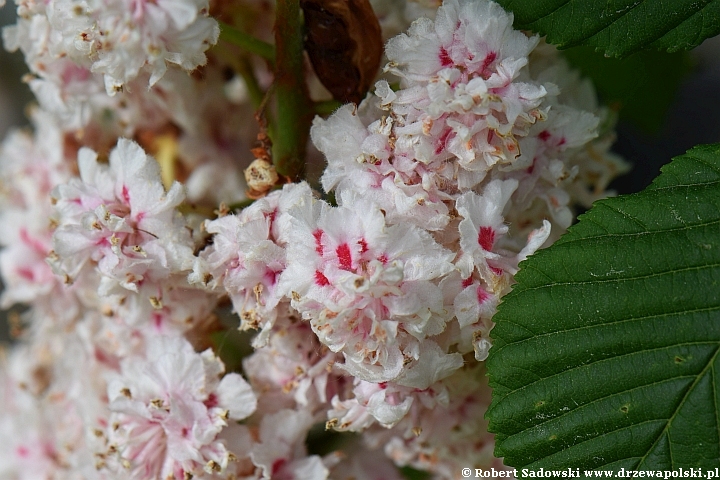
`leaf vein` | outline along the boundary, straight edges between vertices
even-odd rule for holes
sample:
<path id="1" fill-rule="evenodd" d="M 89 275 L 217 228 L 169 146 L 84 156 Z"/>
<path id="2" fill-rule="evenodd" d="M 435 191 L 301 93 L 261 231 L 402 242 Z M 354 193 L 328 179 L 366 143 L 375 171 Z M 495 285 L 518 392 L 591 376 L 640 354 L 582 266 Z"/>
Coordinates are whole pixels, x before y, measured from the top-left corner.
<path id="1" fill-rule="evenodd" d="M 609 283 L 618 283 L 628 281 L 634 281 L 663 276 L 671 274 L 693 271 L 698 271 L 720 267 L 720 263 L 714 263 L 682 268 L 672 269 L 643 275 L 627 276 L 605 279 L 575 281 L 559 282 L 524 288 L 522 292 L 537 290 L 560 286 L 568 286 L 595 285 Z"/>
<path id="2" fill-rule="evenodd" d="M 665 419 L 655 419 L 651 420 L 648 420 L 641 422 L 636 423 L 619 428 L 614 429 L 603 433 L 599 435 L 592 437 L 575 444 L 571 447 L 574 447 L 593 440 L 604 437 L 611 434 L 634 427 L 650 423 L 655 423 L 661 421 Z M 549 455 L 545 457 L 546 459 L 565 452 L 567 450 L 560 450 Z M 630 457 L 633 458 L 638 458 L 636 457 Z"/>
<path id="3" fill-rule="evenodd" d="M 565 0 L 565 1 L 549 12 L 540 16 L 529 22 L 529 24 L 535 23 L 548 17 L 552 15 L 570 3 L 573 3 L 573 0 Z"/>
<path id="4" fill-rule="evenodd" d="M 527 431 L 541 426 L 545 424 L 556 420 L 589 406 L 607 399 L 647 387 L 661 384 L 673 380 L 689 378 L 694 378 L 694 375 L 680 375 L 666 378 L 660 381 L 656 381 L 611 393 L 601 397 L 595 398 L 591 401 L 580 404 L 576 404 L 576 407 L 566 411 L 559 415 L 542 421 L 532 425 L 508 436 L 508 438 L 521 434 Z"/>
<path id="5" fill-rule="evenodd" d="M 639 2 L 629 8 L 617 17 L 615 18 L 609 23 L 603 26 L 599 30 L 588 32 L 586 32 L 584 37 L 579 41 L 587 40 L 597 35 L 619 21 L 628 14 L 636 8 L 641 5 L 645 3 L 645 0 L 640 0 Z"/>
<path id="6" fill-rule="evenodd" d="M 663 435 L 667 432 L 668 436 L 668 442 L 671 458 L 671 468 L 673 464 L 672 455 L 672 443 L 669 434 L 669 428 L 672 422 L 686 401 L 690 393 L 708 369 L 714 362 L 720 351 L 720 346 L 719 346 L 708 363 L 700 373 L 696 377 L 696 379 L 693 383 L 687 390 L 680 403 L 666 423 L 665 427 L 651 447 L 648 451 L 642 458 L 640 462 L 641 464 L 643 462 L 649 453 Z"/>
<path id="7" fill-rule="evenodd" d="M 686 224 L 682 226 L 667 228 L 660 230 L 656 230 L 639 232 L 617 233 L 609 233 L 605 235 L 597 235 L 587 236 L 580 238 L 566 240 L 561 243 L 563 245 L 567 245 L 583 241 L 607 238 L 639 237 L 649 235 L 661 235 L 672 232 L 680 232 L 680 231 L 713 226 L 720 223 L 720 219 L 712 220 L 713 221 L 691 224 Z M 604 227 L 593 219 L 589 218 L 583 218 L 582 221 L 588 221 L 594 223 L 609 232 L 606 227 Z"/>
<path id="8" fill-rule="evenodd" d="M 692 158 L 701 163 L 707 167 L 711 170 L 719 174 L 720 174 L 720 168 L 715 167 L 714 165 L 706 161 L 704 158 L 696 156 L 690 156 L 690 158 Z M 720 183 L 720 181 L 715 181 L 711 183 Z M 703 9 L 705 8 L 704 6 Z"/>
<path id="9" fill-rule="evenodd" d="M 598 205 L 615 212 L 625 218 L 631 221 L 639 226 L 644 229 L 645 233 L 649 231 L 647 225 L 641 222 L 635 217 L 613 206 L 611 202 L 606 202 Z"/>
<path id="10" fill-rule="evenodd" d="M 712 387 L 713 397 L 713 401 L 715 408 L 716 416 L 715 414 L 716 427 L 718 431 L 718 437 L 720 440 L 720 407 L 718 404 L 718 391 L 719 393 L 718 386 L 716 377 L 717 371 L 713 365 L 711 380 L 713 388 Z M 718 458 L 720 458 L 720 441 L 718 447 Z"/>
<path id="11" fill-rule="evenodd" d="M 654 34 L 654 38 L 645 41 L 638 47 L 641 48 L 661 38 L 668 33 L 673 31 L 689 18 L 691 18 L 696 12 L 701 10 L 707 5 L 713 1 L 711 0 L 705 0 L 705 4 L 697 10 L 682 18 L 669 29 Z M 644 3 L 644 0 L 642 0 L 624 12 L 618 17 L 613 20 L 610 24 L 606 25 L 599 30 L 583 38 L 584 41 L 596 36 L 616 23 L 637 7 Z M 639 49 L 636 45 L 635 50 Z"/>
<path id="12" fill-rule="evenodd" d="M 718 341 L 706 341 L 702 342 L 689 342 L 677 343 L 660 347 L 646 348 L 611 357 L 605 358 L 592 362 L 574 366 L 565 370 L 535 380 L 519 388 L 511 390 L 507 393 L 506 397 L 517 392 L 520 392 L 530 387 L 539 382 L 543 381 L 586 367 L 616 360 L 647 352 L 658 351 L 678 346 L 705 345 L 717 345 Z"/>
<path id="13" fill-rule="evenodd" d="M 625 318 L 608 322 L 597 323 L 589 325 L 583 325 L 578 327 L 547 332 L 539 334 L 533 334 L 533 337 L 525 338 L 509 342 L 505 345 L 517 345 L 527 341 L 563 333 L 575 332 L 595 328 L 620 325 L 625 323 L 653 319 L 705 312 L 711 312 L 716 310 L 720 310 L 720 305 L 715 306 L 692 309 L 686 309 L 673 312 L 666 312 L 642 316 Z M 503 322 L 509 321 L 502 319 Z M 522 326 L 517 324 L 515 325 Z"/>
<path id="14" fill-rule="evenodd" d="M 718 180 L 712 180 L 714 181 L 692 183 L 686 184 L 682 183 L 677 183 L 669 186 L 665 186 L 655 187 L 649 190 L 644 191 L 647 193 L 637 192 L 649 195 L 651 193 L 663 191 L 668 190 L 677 190 L 696 187 L 710 187 L 715 186 L 720 183 Z"/>

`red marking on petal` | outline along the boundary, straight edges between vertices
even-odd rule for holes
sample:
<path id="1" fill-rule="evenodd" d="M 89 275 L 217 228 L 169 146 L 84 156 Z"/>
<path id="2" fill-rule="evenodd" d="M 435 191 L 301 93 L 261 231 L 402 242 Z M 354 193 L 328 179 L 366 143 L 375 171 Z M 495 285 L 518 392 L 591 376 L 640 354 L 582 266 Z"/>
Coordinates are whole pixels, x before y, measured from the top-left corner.
<path id="1" fill-rule="evenodd" d="M 324 232 L 320 229 L 318 229 L 313 232 L 313 237 L 315 238 L 315 242 L 316 246 L 315 250 L 319 255 L 323 255 L 324 249 L 322 242 L 322 236 Z"/>
<path id="2" fill-rule="evenodd" d="M 263 277 L 269 285 L 274 285 L 276 284 L 278 272 L 268 268 L 265 272 L 264 277 Z"/>
<path id="3" fill-rule="evenodd" d="M 91 77 L 92 75 L 90 71 L 82 67 L 78 66 L 74 64 L 69 64 L 64 69 L 61 74 L 62 84 L 65 85 L 75 81 L 80 82 L 84 81 Z"/>
<path id="4" fill-rule="evenodd" d="M 377 385 L 382 389 L 386 389 L 387 387 L 387 382 L 381 382 Z"/>
<path id="5" fill-rule="evenodd" d="M 277 209 L 274 209 L 274 210 L 267 214 L 267 218 L 269 219 L 270 223 L 271 226 L 273 222 L 274 222 L 277 214 Z"/>
<path id="6" fill-rule="evenodd" d="M 361 238 L 358 242 L 358 243 L 360 246 L 360 254 L 363 254 L 369 250 L 368 245 L 364 238 Z"/>
<path id="7" fill-rule="evenodd" d="M 349 247 L 347 243 L 343 243 L 337 247 L 336 252 L 340 266 L 343 270 L 352 270 L 352 258 L 351 253 Z"/>
<path id="8" fill-rule="evenodd" d="M 282 458 L 278 458 L 280 459 L 275 460 L 272 465 L 272 470 L 271 475 L 273 476 L 277 474 L 283 467 L 287 462 L 287 460 Z"/>
<path id="9" fill-rule="evenodd" d="M 216 394 L 213 393 L 212 392 L 204 402 L 204 405 L 208 408 L 212 408 L 218 406 L 219 404 Z"/>
<path id="10" fill-rule="evenodd" d="M 383 254 L 378 257 L 378 260 L 384 265 L 388 263 L 388 258 L 386 254 Z"/>
<path id="11" fill-rule="evenodd" d="M 497 52 L 491 51 L 486 56 L 483 61 L 481 68 L 479 69 L 483 77 L 490 77 L 491 73 L 488 68 L 495 60 L 497 56 Z"/>
<path id="12" fill-rule="evenodd" d="M 452 131 L 451 129 L 447 129 L 447 130 L 443 132 L 436 143 L 435 153 L 436 155 L 441 153 L 442 151 L 446 149 L 447 142 Z"/>
<path id="13" fill-rule="evenodd" d="M 25 458 L 29 457 L 30 453 L 30 450 L 26 447 L 21 445 L 17 447 L 16 452 L 21 458 Z"/>
<path id="14" fill-rule="evenodd" d="M 21 277 L 26 280 L 32 283 L 35 279 L 35 275 L 32 269 L 26 267 L 22 267 L 17 269 L 16 268 L 16 273 Z"/>
<path id="15" fill-rule="evenodd" d="M 536 161 L 536 159 L 533 159 L 533 162 L 530 167 L 528 167 L 526 171 L 527 171 L 528 174 L 532 174 L 533 173 Z"/>
<path id="16" fill-rule="evenodd" d="M 543 141 L 547 141 L 551 136 L 551 135 L 547 130 L 543 130 L 538 134 L 538 138 Z"/>
<path id="17" fill-rule="evenodd" d="M 100 349 L 96 347 L 94 350 L 94 356 L 97 361 L 110 367 L 114 369 L 119 369 L 119 361 L 117 358 L 107 354 L 107 353 Z"/>
<path id="18" fill-rule="evenodd" d="M 156 328 L 156 329 L 160 330 L 162 326 L 163 320 L 162 315 L 158 313 L 153 313 L 152 316 L 153 323 Z"/>
<path id="19" fill-rule="evenodd" d="M 465 288 L 469 287 L 473 283 L 473 279 L 472 276 L 465 279 L 463 279 L 462 282 L 462 287 Z"/>
<path id="20" fill-rule="evenodd" d="M 480 286 L 478 286 L 477 289 L 477 298 L 479 303 L 481 304 L 488 300 L 491 296 L 491 295 Z"/>
<path id="21" fill-rule="evenodd" d="M 326 286 L 330 284 L 329 280 L 327 278 L 323 273 L 318 270 L 316 270 L 315 275 L 315 283 L 320 286 Z"/>
<path id="22" fill-rule="evenodd" d="M 123 185 L 122 190 L 122 194 L 121 192 L 122 198 L 126 204 L 129 204 L 130 202 L 129 192 L 126 185 Z"/>
<path id="23" fill-rule="evenodd" d="M 503 271 L 501 268 L 489 266 L 489 269 L 497 276 L 502 276 L 504 272 Z"/>
<path id="24" fill-rule="evenodd" d="M 564 137 L 559 141 L 558 146 L 561 146 L 565 144 L 566 142 L 566 138 Z"/>
<path id="25" fill-rule="evenodd" d="M 43 256 L 47 255 L 48 250 L 38 239 L 33 238 L 27 231 L 24 227 L 19 230 L 20 238 L 23 242 L 37 253 Z"/>
<path id="26" fill-rule="evenodd" d="M 478 242 L 481 247 L 482 248 L 487 251 L 491 251 L 495 240 L 495 231 L 490 227 L 484 226 L 480 227 L 478 235 Z"/>
<path id="27" fill-rule="evenodd" d="M 450 57 L 448 51 L 443 47 L 441 47 L 440 50 L 439 55 L 439 59 L 441 63 L 442 66 L 445 67 L 449 66 L 453 64 L 453 62 Z"/>

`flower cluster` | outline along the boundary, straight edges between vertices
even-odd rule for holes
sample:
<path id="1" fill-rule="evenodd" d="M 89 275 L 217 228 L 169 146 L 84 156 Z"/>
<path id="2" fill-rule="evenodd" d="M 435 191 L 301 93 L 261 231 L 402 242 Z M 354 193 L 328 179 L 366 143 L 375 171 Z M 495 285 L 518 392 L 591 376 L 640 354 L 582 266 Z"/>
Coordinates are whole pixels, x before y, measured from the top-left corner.
<path id="1" fill-rule="evenodd" d="M 597 105 L 592 87 L 568 67 L 550 45 L 512 28 L 512 16 L 490 0 L 447 0 L 439 7 L 401 2 L 380 4 L 381 24 L 389 38 L 385 73 L 362 103 L 342 106 L 326 118 L 316 117 L 309 134 L 327 165 L 320 179 L 322 194 L 306 182 L 285 183 L 253 200 L 244 198 L 241 171 L 249 162 L 253 130 L 250 89 L 270 88 L 266 67 L 246 58 L 238 62 L 231 47 L 217 43 L 219 31 L 206 0 L 16 1 L 20 20 L 3 31 L 6 48 L 22 50 L 33 75 L 29 82 L 41 105 L 32 112 L 35 134 L 15 131 L 0 146 L 0 271 L 5 288 L 2 307 L 22 303 L 29 307 L 12 321 L 19 341 L 0 361 L 0 477 L 12 479 L 245 479 L 402 478 L 396 466 L 408 466 L 453 479 L 464 466 L 504 468 L 482 418 L 490 400 L 483 364 L 492 345 L 493 314 L 524 259 L 562 234 L 572 221 L 574 204 L 587 205 L 604 194 L 609 181 L 625 164 L 607 152 L 613 135 L 597 130 L 609 114 Z M 340 432 L 337 450 L 323 456 L 309 452 L 305 442 L 317 426 Z M 217 18 L 262 15 L 266 2 L 212 3 Z M 254 155 L 270 155 L 263 146 Z"/>

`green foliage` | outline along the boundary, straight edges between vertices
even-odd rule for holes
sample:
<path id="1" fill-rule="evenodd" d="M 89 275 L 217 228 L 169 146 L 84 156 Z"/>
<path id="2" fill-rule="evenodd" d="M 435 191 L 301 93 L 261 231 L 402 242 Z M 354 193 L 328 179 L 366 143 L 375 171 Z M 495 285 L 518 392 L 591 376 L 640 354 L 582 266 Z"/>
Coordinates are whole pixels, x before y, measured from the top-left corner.
<path id="1" fill-rule="evenodd" d="M 624 56 L 645 48 L 652 48 L 671 52 L 695 47 L 704 40 L 720 33 L 720 0 L 504 0 L 497 0 L 503 7 L 515 13 L 515 28 L 528 29 L 547 36 L 548 41 L 561 47 L 584 45 L 596 47 L 609 56 Z"/>
<path id="2" fill-rule="evenodd" d="M 250 345 L 251 338 L 256 332 L 240 331 L 236 328 L 229 328 L 227 329 L 220 329 L 214 332 L 210 336 L 213 350 L 223 362 L 228 372 L 242 372 L 242 360 L 254 351 Z"/>
<path id="3" fill-rule="evenodd" d="M 720 144 L 696 147 L 671 162 L 649 188 L 639 193 L 600 201 L 560 240 L 526 260 L 516 278 L 518 283 L 498 308 L 488 366 L 494 400 L 487 414 L 491 431 L 497 432 L 496 454 L 510 466 L 534 468 L 584 468 L 656 470 L 684 467 L 717 467 L 720 457 Z"/>
<path id="4" fill-rule="evenodd" d="M 620 118 L 628 121 L 650 133 L 657 132 L 661 127 L 667 111 L 674 99 L 678 88 L 685 75 L 689 72 L 691 64 L 689 54 L 685 52 L 667 53 L 650 50 L 639 52 L 625 59 L 608 58 L 597 52 L 591 47 L 575 47 L 563 51 L 564 55 L 573 66 L 581 71 L 583 75 L 591 79 L 604 103 L 619 111 Z"/>
<path id="5" fill-rule="evenodd" d="M 417 470 L 410 467 L 404 467 L 400 469 L 402 475 L 408 480 L 429 480 L 432 476 L 428 473 Z"/>

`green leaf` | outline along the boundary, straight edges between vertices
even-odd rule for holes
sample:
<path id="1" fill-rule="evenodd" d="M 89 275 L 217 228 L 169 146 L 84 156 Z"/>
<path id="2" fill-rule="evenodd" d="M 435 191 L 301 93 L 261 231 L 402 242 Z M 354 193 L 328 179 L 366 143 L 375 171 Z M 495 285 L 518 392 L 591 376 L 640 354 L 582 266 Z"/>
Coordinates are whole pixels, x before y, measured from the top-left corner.
<path id="1" fill-rule="evenodd" d="M 487 414 L 490 430 L 496 433 L 496 454 L 513 467 L 663 470 L 694 467 L 715 468 L 720 462 L 720 144 L 696 147 L 669 163 L 650 187 L 639 193 L 600 201 L 552 246 L 522 262 L 516 285 L 499 306 L 488 363 L 493 400 Z"/>
<path id="2" fill-rule="evenodd" d="M 667 53 L 648 50 L 639 52 L 623 59 L 609 58 L 593 51 L 593 47 L 573 47 L 562 52 L 572 66 L 579 69 L 583 75 L 591 79 L 603 102 L 619 112 L 620 118 L 633 123 L 647 132 L 652 133 L 659 131 L 664 121 L 666 113 L 673 101 L 678 88 L 685 75 L 690 71 L 691 63 L 688 52 Z"/>
<path id="3" fill-rule="evenodd" d="M 410 467 L 401 467 L 400 471 L 404 478 L 408 480 L 428 480 L 433 477 L 429 473 L 417 470 Z"/>
<path id="4" fill-rule="evenodd" d="M 720 0 L 498 0 L 499 4 L 515 14 L 515 28 L 531 30 L 547 36 L 548 41 L 561 47 L 584 45 L 596 47 L 609 56 L 624 56 L 645 48 L 652 48 L 670 51 L 693 48 L 707 38 L 720 34 Z"/>

